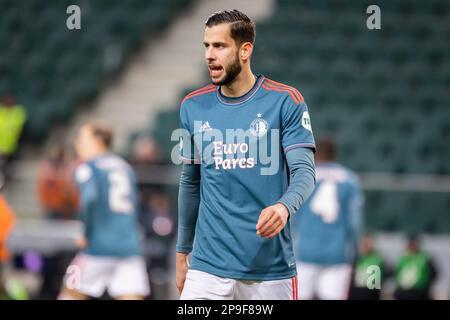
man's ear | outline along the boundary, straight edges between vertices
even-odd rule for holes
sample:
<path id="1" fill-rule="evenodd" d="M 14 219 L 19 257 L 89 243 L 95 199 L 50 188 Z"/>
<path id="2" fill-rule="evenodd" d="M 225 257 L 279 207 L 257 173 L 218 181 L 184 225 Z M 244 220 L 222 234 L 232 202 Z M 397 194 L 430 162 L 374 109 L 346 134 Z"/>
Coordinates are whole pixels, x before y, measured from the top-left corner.
<path id="1" fill-rule="evenodd" d="M 250 42 L 246 42 L 242 44 L 239 50 L 239 55 L 240 59 L 244 61 L 244 62 L 249 60 L 252 54 L 253 50 L 253 44 Z"/>

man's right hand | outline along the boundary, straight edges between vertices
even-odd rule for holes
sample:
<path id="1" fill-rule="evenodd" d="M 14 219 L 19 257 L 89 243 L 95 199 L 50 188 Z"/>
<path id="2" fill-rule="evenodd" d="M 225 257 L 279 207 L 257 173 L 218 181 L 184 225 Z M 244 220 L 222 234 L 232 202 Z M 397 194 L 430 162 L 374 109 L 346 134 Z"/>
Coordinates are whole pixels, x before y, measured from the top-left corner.
<path id="1" fill-rule="evenodd" d="M 187 272 L 188 272 L 188 254 L 186 253 L 181 253 L 177 252 L 176 255 L 176 285 L 181 295 L 182 290 L 183 290 Z"/>

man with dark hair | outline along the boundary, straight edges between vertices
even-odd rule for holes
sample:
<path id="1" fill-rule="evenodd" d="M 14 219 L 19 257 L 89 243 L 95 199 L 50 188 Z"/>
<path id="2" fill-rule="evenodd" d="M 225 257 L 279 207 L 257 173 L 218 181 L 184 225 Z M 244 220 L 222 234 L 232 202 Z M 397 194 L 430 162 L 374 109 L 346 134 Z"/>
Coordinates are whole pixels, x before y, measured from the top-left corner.
<path id="1" fill-rule="evenodd" d="M 316 165 L 316 173 L 317 183 L 314 191 L 293 222 L 298 235 L 297 252 L 298 268 L 301 287 L 299 294 L 299 299 L 308 299 L 341 300 L 347 298 L 351 279 L 352 265 L 357 257 L 363 222 L 362 210 L 363 198 L 356 173 L 335 162 L 336 148 L 332 138 L 319 138 L 317 142 Z"/>
<path id="2" fill-rule="evenodd" d="M 332 138 L 330 137 L 322 137 L 318 140 L 317 144 L 317 148 L 320 149 L 316 154 L 316 159 L 321 162 L 328 162 L 335 161 L 336 159 L 336 146 Z"/>
<path id="3" fill-rule="evenodd" d="M 89 297 L 101 297 L 106 289 L 112 298 L 121 299 L 141 299 L 149 294 L 149 285 L 145 263 L 141 253 L 140 236 L 137 223 L 139 208 L 138 193 L 135 175 L 131 167 L 121 158 L 111 153 L 110 149 L 113 139 L 112 130 L 106 126 L 91 122 L 82 126 L 78 133 L 75 144 L 76 152 L 82 163 L 77 167 L 75 175 L 80 195 L 81 208 L 80 213 L 84 228 L 84 235 L 77 241 L 82 250 L 68 268 L 64 282 L 64 287 L 58 299 L 85 299 Z"/>
<path id="4" fill-rule="evenodd" d="M 253 73 L 250 64 L 255 38 L 255 25 L 245 14 L 237 10 L 227 10 L 215 13 L 207 19 L 203 43 L 205 47 L 205 58 L 212 84 L 190 93 L 183 99 L 180 114 L 180 123 L 184 133 L 180 145 L 180 157 L 183 162 L 179 193 L 179 216 L 176 261 L 176 281 L 182 299 L 297 299 L 297 287 L 296 268 L 288 220 L 303 204 L 313 190 L 315 179 L 313 154 L 315 147 L 308 110 L 302 96 L 296 89 Z M 188 262 L 190 252 L 193 258 Z"/>

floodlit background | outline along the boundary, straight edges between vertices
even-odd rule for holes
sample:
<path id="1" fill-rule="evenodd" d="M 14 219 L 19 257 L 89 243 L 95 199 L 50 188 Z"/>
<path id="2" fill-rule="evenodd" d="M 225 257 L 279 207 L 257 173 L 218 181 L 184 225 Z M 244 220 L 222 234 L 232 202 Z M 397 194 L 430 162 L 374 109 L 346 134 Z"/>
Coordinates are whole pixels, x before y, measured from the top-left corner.
<path id="1" fill-rule="evenodd" d="M 365 229 L 374 234 L 376 248 L 383 254 L 388 269 L 393 270 L 404 249 L 406 235 L 421 235 L 421 245 L 431 256 L 439 273 L 431 289 L 435 299 L 450 299 L 450 3 L 445 0 L 420 1 L 416 0 L 376 1 L 381 10 L 381 30 L 368 30 L 366 9 L 373 1 L 291 0 L 112 0 L 70 1 L 42 0 L 24 1 L 0 0 L 0 156 L 5 183 L 3 194 L 15 213 L 16 223 L 7 243 L 12 255 L 3 271 L 5 279 L 16 298 L 54 299 L 60 287 L 63 273 L 76 251 L 73 240 L 80 227 L 76 221 L 77 193 L 72 184 L 73 169 L 76 164 L 72 146 L 74 132 L 83 121 L 90 118 L 102 119 L 112 124 L 116 133 L 115 150 L 135 166 L 140 185 L 142 213 L 140 219 L 145 242 L 145 253 L 154 299 L 175 299 L 174 248 L 176 237 L 178 167 L 171 162 L 171 152 L 177 143 L 170 140 L 171 132 L 178 127 L 178 110 L 181 99 L 186 93 L 208 83 L 202 44 L 204 22 L 209 14 L 222 9 L 237 8 L 248 14 L 257 23 L 257 39 L 252 65 L 254 72 L 295 87 L 302 93 L 309 107 L 315 136 L 332 135 L 338 143 L 338 161 L 360 174 L 365 194 Z M 81 8 L 81 30 L 68 30 L 66 8 L 73 3 Z M 382 298 L 391 299 L 395 284 L 391 275 L 383 283 Z"/>

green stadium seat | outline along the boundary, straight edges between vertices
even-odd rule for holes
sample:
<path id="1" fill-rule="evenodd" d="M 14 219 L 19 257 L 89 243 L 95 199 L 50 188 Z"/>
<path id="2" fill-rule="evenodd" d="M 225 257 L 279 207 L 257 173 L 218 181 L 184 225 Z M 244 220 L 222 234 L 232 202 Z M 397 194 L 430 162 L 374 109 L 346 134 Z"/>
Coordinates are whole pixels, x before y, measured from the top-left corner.
<path id="1" fill-rule="evenodd" d="M 406 200 L 403 194 L 398 194 L 394 197 L 395 194 L 377 191 L 369 191 L 365 193 L 365 201 L 366 211 L 365 218 L 368 229 L 372 231 L 378 231 L 382 230 L 387 231 L 392 231 L 398 229 L 400 221 L 399 217 L 403 209 Z"/>
<path id="2" fill-rule="evenodd" d="M 364 69 L 363 73 L 365 77 L 369 80 L 374 88 L 379 89 L 387 86 L 391 82 L 393 81 L 395 76 L 394 71 L 394 66 L 389 64 L 385 61 L 380 61 L 374 60 Z"/>
<path id="3" fill-rule="evenodd" d="M 442 66 L 437 74 L 438 76 L 438 78 L 447 88 L 450 87 L 450 60 L 447 60 L 445 64 Z"/>
<path id="4" fill-rule="evenodd" d="M 361 72 L 358 64 L 351 60 L 347 59 L 340 59 L 332 64 L 328 69 L 329 75 L 329 80 L 342 86 L 346 90 L 354 84 L 358 79 Z"/>
<path id="5" fill-rule="evenodd" d="M 53 119 L 53 111 L 50 106 L 44 104 L 40 104 L 29 102 L 25 105 L 27 108 L 27 119 L 34 119 L 31 121 L 27 121 L 25 127 L 25 133 L 28 138 L 34 142 L 39 143 L 43 142 L 47 136 L 48 132 L 48 126 L 52 123 Z"/>
<path id="6" fill-rule="evenodd" d="M 178 143 L 177 141 L 171 141 L 171 139 L 172 132 L 179 127 L 179 114 L 178 109 L 164 112 L 160 112 L 158 115 L 156 123 L 157 123 L 156 127 L 152 131 L 152 135 L 156 140 L 159 144 L 161 148 L 163 153 L 163 157 L 166 162 L 170 162 L 172 149 Z M 167 142 L 170 141 L 170 143 Z"/>
<path id="7" fill-rule="evenodd" d="M 406 83 L 407 83 L 412 87 L 417 88 L 421 88 L 421 87 L 429 84 L 433 81 L 435 77 L 431 71 L 430 65 L 428 65 L 419 61 L 415 61 L 407 64 L 403 65 L 402 70 L 402 76 Z"/>
<path id="8" fill-rule="evenodd" d="M 321 79 L 322 75 L 318 73 L 320 67 L 318 62 L 314 59 L 309 59 L 303 58 L 305 59 L 299 58 L 296 62 L 291 72 L 303 85 L 303 86 L 307 84 L 311 85 L 315 84 L 321 80 L 325 80 L 326 79 Z"/>
<path id="9" fill-rule="evenodd" d="M 346 43 L 346 39 L 339 33 L 324 33 L 313 43 L 316 45 L 311 47 L 317 52 L 313 52 L 313 56 L 316 56 L 317 54 L 320 59 L 322 64 L 332 63 L 333 61 L 346 56 L 348 51 L 346 47 L 341 44 Z M 305 42 L 309 44 L 311 42 Z"/>

